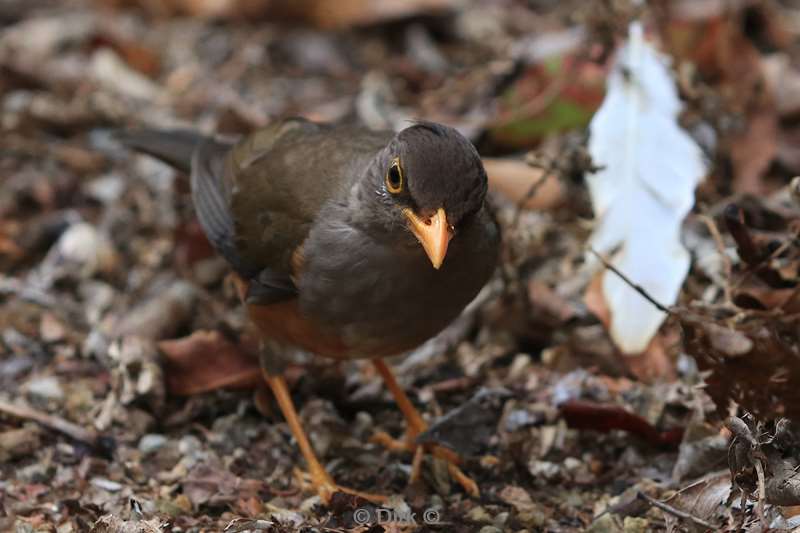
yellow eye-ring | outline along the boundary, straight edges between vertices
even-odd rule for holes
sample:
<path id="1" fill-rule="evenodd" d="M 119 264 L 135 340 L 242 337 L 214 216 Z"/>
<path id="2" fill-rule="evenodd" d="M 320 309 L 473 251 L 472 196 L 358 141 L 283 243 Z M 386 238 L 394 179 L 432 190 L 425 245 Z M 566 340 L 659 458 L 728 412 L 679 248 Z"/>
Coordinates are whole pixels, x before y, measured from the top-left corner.
<path id="1" fill-rule="evenodd" d="M 403 191 L 404 181 L 403 174 L 399 158 L 394 158 L 391 163 L 387 172 L 385 179 L 386 189 L 393 194 L 398 194 Z"/>

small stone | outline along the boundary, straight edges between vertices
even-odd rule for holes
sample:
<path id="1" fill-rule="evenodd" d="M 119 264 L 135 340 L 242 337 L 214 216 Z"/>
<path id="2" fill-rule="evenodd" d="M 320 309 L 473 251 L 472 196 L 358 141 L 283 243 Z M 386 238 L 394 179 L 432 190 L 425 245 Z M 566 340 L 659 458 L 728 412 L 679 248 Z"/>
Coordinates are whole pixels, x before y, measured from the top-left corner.
<path id="1" fill-rule="evenodd" d="M 500 513 L 494 518 L 493 523 L 496 526 L 501 528 L 505 526 L 508 520 L 509 516 L 509 512 L 505 511 Z"/>
<path id="2" fill-rule="evenodd" d="M 546 461 L 532 460 L 528 466 L 529 471 L 534 477 L 548 480 L 552 480 L 558 477 L 560 473 L 560 467 L 555 463 Z"/>
<path id="3" fill-rule="evenodd" d="M 39 430 L 34 426 L 27 426 L 3 432 L 0 432 L 0 462 L 4 462 L 21 457 L 32 455 L 40 446 Z"/>
<path id="4" fill-rule="evenodd" d="M 117 259 L 115 250 L 110 240 L 93 226 L 87 223 L 81 222 L 72 225 L 62 234 L 55 247 L 62 260 L 75 265 L 79 275 L 84 278 L 90 278 L 97 272 L 109 272 L 115 267 Z"/>
<path id="5" fill-rule="evenodd" d="M 203 458 L 206 455 L 203 450 L 202 444 L 198 438 L 192 435 L 187 435 L 180 440 L 178 447 L 179 452 L 183 458 L 183 462 L 189 467 L 193 465 Z"/>
<path id="6" fill-rule="evenodd" d="M 580 460 L 573 457 L 568 457 L 563 460 L 564 468 L 567 472 L 573 472 L 581 468 L 582 464 Z"/>
<path id="7" fill-rule="evenodd" d="M 191 512 L 192 510 L 192 504 L 188 497 L 184 494 L 179 494 L 175 499 L 173 503 L 179 508 L 186 513 Z"/>
<path id="8" fill-rule="evenodd" d="M 636 517 L 626 516 L 623 521 L 623 529 L 625 533 L 645 533 L 651 530 L 649 520 L 640 517 Z"/>
<path id="9" fill-rule="evenodd" d="M 474 508 L 468 513 L 466 518 L 472 522 L 483 523 L 492 523 L 492 517 L 484 507 L 479 506 Z"/>
<path id="10" fill-rule="evenodd" d="M 117 492 L 123 488 L 121 484 L 102 477 L 93 477 L 90 482 L 93 486 L 109 492 Z"/>
<path id="11" fill-rule="evenodd" d="M 119 199 L 124 191 L 126 183 L 124 179 L 118 174 L 107 174 L 88 183 L 84 188 L 87 195 L 104 204 L 109 204 Z"/>
<path id="12" fill-rule="evenodd" d="M 146 434 L 140 439 L 138 447 L 139 451 L 144 454 L 147 455 L 151 454 L 162 448 L 168 440 L 164 435 L 158 434 Z"/>
<path id="13" fill-rule="evenodd" d="M 66 330 L 62 323 L 51 313 L 44 313 L 42 316 L 39 328 L 40 337 L 43 341 L 48 343 L 61 341 L 66 336 Z"/>
<path id="14" fill-rule="evenodd" d="M 479 531 L 479 533 L 502 533 L 502 530 L 495 526 L 490 525 L 482 527 Z"/>
<path id="15" fill-rule="evenodd" d="M 587 530 L 588 533 L 622 533 L 624 530 L 617 517 L 610 513 L 606 513 L 594 520 Z"/>
<path id="16" fill-rule="evenodd" d="M 44 376 L 42 377 L 34 378 L 27 383 L 26 388 L 29 395 L 46 400 L 51 400 L 58 401 L 64 399 L 64 392 L 58 379 L 53 376 Z"/>
<path id="17" fill-rule="evenodd" d="M 527 509 L 518 511 L 516 518 L 519 523 L 525 527 L 537 531 L 543 527 L 546 521 L 544 514 L 539 509 Z"/>

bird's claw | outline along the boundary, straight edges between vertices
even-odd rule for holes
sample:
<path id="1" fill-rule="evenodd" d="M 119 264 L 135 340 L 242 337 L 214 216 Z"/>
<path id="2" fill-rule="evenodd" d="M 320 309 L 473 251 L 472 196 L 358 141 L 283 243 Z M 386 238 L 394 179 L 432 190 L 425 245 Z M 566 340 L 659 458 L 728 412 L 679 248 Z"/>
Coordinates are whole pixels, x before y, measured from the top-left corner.
<path id="1" fill-rule="evenodd" d="M 396 439 L 384 431 L 378 430 L 371 437 L 371 442 L 381 445 L 390 451 L 398 453 L 405 452 L 413 453 L 412 470 L 409 479 L 409 484 L 413 484 L 420 478 L 423 456 L 427 453 L 438 459 L 443 460 L 447 463 L 448 471 L 451 477 L 460 484 L 467 494 L 477 499 L 480 495 L 478 484 L 460 469 L 461 458 L 454 452 L 447 448 L 433 444 L 418 444 L 416 440 L 417 434 L 411 431 L 407 432 L 404 438 Z"/>
<path id="2" fill-rule="evenodd" d="M 295 477 L 300 485 L 303 491 L 315 491 L 325 505 L 329 505 L 335 493 L 342 493 L 354 496 L 378 504 L 387 500 L 387 496 L 378 494 L 363 492 L 336 484 L 327 473 L 315 475 L 295 467 L 294 472 Z"/>

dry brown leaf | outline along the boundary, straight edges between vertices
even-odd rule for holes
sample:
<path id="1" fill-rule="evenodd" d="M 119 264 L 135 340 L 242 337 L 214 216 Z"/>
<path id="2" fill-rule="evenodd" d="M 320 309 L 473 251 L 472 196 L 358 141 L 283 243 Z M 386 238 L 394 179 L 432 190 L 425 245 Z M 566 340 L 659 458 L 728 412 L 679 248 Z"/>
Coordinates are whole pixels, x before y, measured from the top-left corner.
<path id="1" fill-rule="evenodd" d="M 292 13 L 321 28 L 326 28 L 330 29 L 373 24 L 421 14 L 429 14 L 446 11 L 455 5 L 454 0 L 340 0 L 333 2 L 326 0 L 305 0 L 295 1 L 289 0 L 285 5 L 284 9 L 290 9 Z"/>
<path id="2" fill-rule="evenodd" d="M 680 490 L 665 502 L 670 505 L 693 516 L 709 522 L 717 522 L 716 518 L 726 512 L 725 505 L 732 489 L 730 474 L 726 471 L 713 474 L 690 485 Z"/>
<path id="3" fill-rule="evenodd" d="M 794 418 L 800 416 L 800 360 L 797 356 L 795 343 L 790 333 L 797 330 L 791 323 L 783 326 L 777 321 L 756 317 L 736 326 L 737 333 L 746 336 L 752 344 L 752 348 L 744 355 L 738 354 L 738 349 L 732 357 L 727 351 L 727 344 L 712 341 L 716 331 L 727 328 L 725 324 L 715 322 L 713 316 L 681 317 L 684 349 L 697 360 L 700 369 L 713 371 L 706 381 L 706 390 L 723 413 L 732 399 L 748 411 L 768 419 L 783 416 Z"/>
<path id="4" fill-rule="evenodd" d="M 584 302 L 590 312 L 596 316 L 607 330 L 611 321 L 610 311 L 606 304 L 602 291 L 602 271 L 593 277 L 584 294 Z"/>
<path id="5" fill-rule="evenodd" d="M 239 19 L 251 17 L 262 17 L 266 15 L 275 0 L 95 0 L 98 4 L 116 9 L 135 6 L 145 10 L 152 15 L 162 17 L 166 16 L 187 15 L 203 19 L 215 19 L 228 18 Z"/>
<path id="6" fill-rule="evenodd" d="M 577 315 L 577 311 L 575 306 L 545 283 L 533 279 L 528 284 L 528 296 L 534 309 L 555 318 L 562 323 L 566 322 Z"/>
<path id="7" fill-rule="evenodd" d="M 663 334 L 659 332 L 651 341 L 646 350 L 642 354 L 635 356 L 624 356 L 622 359 L 627 365 L 632 374 L 642 381 L 649 383 L 661 380 L 671 381 L 676 378 L 676 373 L 674 365 L 667 352 L 665 338 Z"/>
<path id="8" fill-rule="evenodd" d="M 139 72 L 151 78 L 155 78 L 160 73 L 161 67 L 159 56 L 152 50 L 140 44 L 119 37 L 111 34 L 99 33 L 92 40 L 91 45 L 94 49 L 103 47 L 107 47 L 115 51 L 123 60 L 128 65 Z"/>
<path id="9" fill-rule="evenodd" d="M 125 6 L 136 5 L 157 16 L 188 15 L 205 19 L 236 19 L 261 18 L 298 20 L 325 29 L 343 28 L 379 23 L 416 15 L 436 13 L 451 9 L 455 4 L 454 0 L 339 0 L 335 2 L 328 0 L 95 0 L 100 3 L 115 8 Z"/>
<path id="10" fill-rule="evenodd" d="M 242 499 L 257 497 L 264 484 L 261 480 L 239 478 L 219 464 L 198 464 L 181 483 L 184 493 L 195 507 L 208 503 L 214 505 L 229 504 Z"/>
<path id="11" fill-rule="evenodd" d="M 733 165 L 734 177 L 734 191 L 741 193 L 761 194 L 765 192 L 763 177 L 772 162 L 776 157 L 778 152 L 778 121 L 777 114 L 772 104 L 767 103 L 762 107 L 752 110 L 743 131 L 730 140 L 730 152 Z"/>
<path id="12" fill-rule="evenodd" d="M 488 176 L 490 190 L 497 192 L 514 203 L 524 208 L 529 209 L 547 210 L 556 208 L 565 202 L 565 188 L 555 174 L 548 176 L 532 196 L 527 197 L 529 192 L 536 182 L 542 178 L 543 173 L 542 169 L 534 168 L 522 161 L 507 159 L 483 158 L 483 163 Z"/>
<path id="13" fill-rule="evenodd" d="M 254 357 L 216 331 L 198 330 L 188 337 L 172 340 L 162 341 L 157 345 L 166 358 L 167 382 L 169 393 L 177 395 L 192 395 L 225 387 L 242 388 L 251 388 L 261 381 L 261 374 L 258 362 Z"/>
<path id="14" fill-rule="evenodd" d="M 730 132 L 721 142 L 722 153 L 730 155 L 734 180 L 734 191 L 745 193 L 765 193 L 764 174 L 778 153 L 778 114 L 774 89 L 767 81 L 766 71 L 761 54 L 752 41 L 752 36 L 744 33 L 746 15 L 742 9 L 727 9 L 713 17 L 692 21 L 677 21 L 668 29 L 666 39 L 674 57 L 694 64 L 706 80 L 713 85 L 714 94 L 725 113 L 736 118 L 740 123 L 733 128 L 725 127 Z"/>
<path id="15" fill-rule="evenodd" d="M 750 352 L 753 347 L 753 342 L 745 335 L 739 332 L 734 329 L 721 327 L 714 324 L 707 324 L 706 331 L 709 336 L 709 340 L 712 347 L 730 357 L 737 357 L 742 356 Z"/>
<path id="16" fill-rule="evenodd" d="M 559 412 L 571 428 L 608 432 L 614 430 L 622 430 L 642 438 L 654 445 L 677 446 L 682 438 L 683 432 L 681 428 L 660 431 L 644 418 L 628 410 L 622 406 L 583 400 L 572 400 L 559 405 Z"/>

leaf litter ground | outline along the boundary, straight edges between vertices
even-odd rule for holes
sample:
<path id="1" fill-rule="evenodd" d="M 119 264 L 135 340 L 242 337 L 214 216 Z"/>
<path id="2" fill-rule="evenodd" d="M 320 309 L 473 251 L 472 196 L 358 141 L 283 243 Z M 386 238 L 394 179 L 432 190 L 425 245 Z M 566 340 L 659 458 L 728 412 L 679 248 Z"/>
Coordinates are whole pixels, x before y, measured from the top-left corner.
<path id="1" fill-rule="evenodd" d="M 583 260 L 591 212 L 579 175 L 592 166 L 585 153 L 585 126 L 600 102 L 609 56 L 637 8 L 624 2 L 409 2 L 399 15 L 380 2 L 347 1 L 334 17 L 312 0 L 301 13 L 280 2 L 220 2 L 211 14 L 208 2 L 41 1 L 0 4 L 0 265 L 0 531 L 482 531 L 632 531 L 791 528 L 798 503 L 796 418 L 798 238 L 796 127 L 800 109 L 800 72 L 794 64 L 797 10 L 780 2 L 716 12 L 714 2 L 654 2 L 642 16 L 675 59 L 682 96 L 688 104 L 683 123 L 715 163 L 684 232 L 694 265 L 674 314 L 642 357 L 621 358 L 608 339 L 602 307 L 592 304 L 593 284 Z M 406 487 L 412 457 L 394 454 L 368 442 L 376 430 L 401 435 L 402 419 L 370 364 L 335 365 L 302 357 L 286 373 L 315 447 L 337 480 L 344 485 L 397 495 L 380 509 L 342 496 L 325 508 L 298 480 L 299 454 L 252 361 L 253 346 L 223 262 L 215 257 L 194 220 L 186 177 L 115 145 L 110 130 L 140 126 L 189 127 L 236 136 L 272 118 L 300 114 L 318 120 L 359 120 L 375 128 L 398 127 L 414 116 L 454 124 L 471 136 L 485 156 L 512 158 L 488 164 L 498 219 L 504 228 L 504 258 L 496 278 L 463 317 L 436 339 L 394 365 L 412 398 L 435 424 L 424 439 L 457 448 L 483 491 L 480 500 L 468 499 L 435 462 L 418 485 Z"/>

